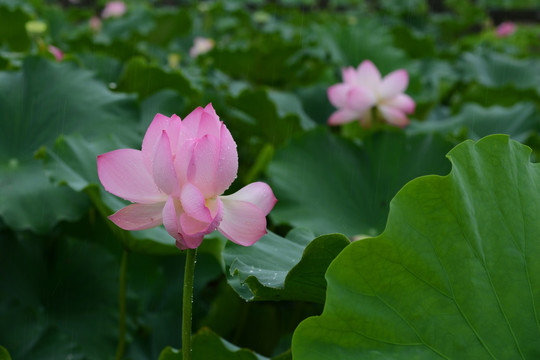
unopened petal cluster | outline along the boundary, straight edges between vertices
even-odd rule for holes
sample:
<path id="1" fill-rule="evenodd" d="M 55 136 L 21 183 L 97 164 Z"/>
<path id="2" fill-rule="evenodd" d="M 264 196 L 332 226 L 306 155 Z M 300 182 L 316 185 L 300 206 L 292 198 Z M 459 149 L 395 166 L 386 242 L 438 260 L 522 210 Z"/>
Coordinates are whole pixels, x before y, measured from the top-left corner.
<path id="1" fill-rule="evenodd" d="M 365 127 L 369 127 L 374 120 L 373 115 L 374 113 L 389 124 L 400 127 L 406 126 L 409 122 L 407 115 L 413 113 L 415 108 L 415 102 L 407 95 L 403 93 L 408 86 L 409 78 L 407 70 L 401 69 L 392 72 L 383 78 L 375 65 L 370 60 L 365 60 L 356 68 L 350 67 L 342 69 L 343 82 L 332 86 L 328 90 L 328 95 L 330 102 L 339 109 L 331 115 L 328 121 L 329 125 L 338 125 L 358 120 Z"/>
<path id="2" fill-rule="evenodd" d="M 266 183 L 256 182 L 248 185 L 231 195 L 222 195 L 236 178 L 238 167 L 238 157 L 236 145 L 229 131 L 209 103 L 205 108 L 199 107 L 182 120 L 176 115 L 169 117 L 157 114 L 148 128 L 143 141 L 141 150 L 121 149 L 99 155 L 97 161 L 99 178 L 106 190 L 115 195 L 133 202 L 109 217 L 117 226 L 127 230 L 141 230 L 163 225 L 169 234 L 175 238 L 177 247 L 181 249 L 196 248 L 201 244 L 203 237 L 217 229 L 230 240 L 244 246 L 252 245 L 266 233 L 266 216 L 274 206 L 276 199 L 270 187 Z"/>

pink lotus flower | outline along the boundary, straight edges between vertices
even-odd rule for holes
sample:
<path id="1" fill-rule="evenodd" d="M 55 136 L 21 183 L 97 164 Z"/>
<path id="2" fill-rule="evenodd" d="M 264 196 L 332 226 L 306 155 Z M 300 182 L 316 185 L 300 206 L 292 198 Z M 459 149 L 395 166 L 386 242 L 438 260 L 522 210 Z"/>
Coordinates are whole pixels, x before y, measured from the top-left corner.
<path id="1" fill-rule="evenodd" d="M 402 92 L 407 88 L 409 79 L 407 71 L 403 69 L 394 71 L 383 78 L 378 70 L 371 61 L 365 60 L 356 69 L 349 67 L 342 70 L 344 82 L 331 86 L 327 91 L 330 102 L 339 109 L 331 115 L 328 122 L 331 125 L 337 125 L 359 120 L 363 127 L 369 127 L 374 120 L 372 108 L 376 110 L 376 114 L 390 124 L 395 126 L 404 127 L 410 122 L 406 115 L 414 112 L 415 102 L 407 95 Z"/>
<path id="2" fill-rule="evenodd" d="M 251 183 L 233 194 L 225 196 L 221 195 L 232 183 L 237 174 L 238 160 L 236 144 L 226 126 L 220 120 L 210 103 L 204 108 L 197 108 L 183 120 L 174 115 L 170 118 L 160 114 L 155 116 L 144 137 L 141 150 L 120 149 L 97 156 L 97 166 L 99 178 L 106 190 L 133 203 L 121 209 L 109 217 L 118 227 L 128 230 L 141 230 L 158 226 L 163 223 L 168 233 L 175 238 L 179 249 L 196 248 L 202 243 L 203 236 L 217 229 L 227 238 L 240 245 L 251 246 L 266 233 L 266 216 L 277 201 L 270 187 L 262 182 Z"/>
<path id="3" fill-rule="evenodd" d="M 193 46 L 190 48 L 189 52 L 190 56 L 194 58 L 200 55 L 208 52 L 214 47 L 215 43 L 213 39 L 200 37 L 195 37 Z"/>
<path id="4" fill-rule="evenodd" d="M 64 54 L 59 48 L 52 45 L 48 45 L 48 51 L 54 56 L 55 60 L 59 62 L 63 60 Z"/>
<path id="5" fill-rule="evenodd" d="M 101 16 L 103 19 L 111 17 L 121 17 L 127 10 L 126 4 L 122 1 L 111 1 L 106 4 L 104 9 L 102 12 Z"/>
<path id="6" fill-rule="evenodd" d="M 97 32 L 101 30 L 102 23 L 101 22 L 100 18 L 96 16 L 92 16 L 89 20 L 89 25 L 92 31 Z"/>
<path id="7" fill-rule="evenodd" d="M 511 22 L 502 22 L 496 29 L 496 35 L 499 37 L 505 37 L 510 35 L 514 33 L 516 29 L 516 27 L 515 23 Z"/>

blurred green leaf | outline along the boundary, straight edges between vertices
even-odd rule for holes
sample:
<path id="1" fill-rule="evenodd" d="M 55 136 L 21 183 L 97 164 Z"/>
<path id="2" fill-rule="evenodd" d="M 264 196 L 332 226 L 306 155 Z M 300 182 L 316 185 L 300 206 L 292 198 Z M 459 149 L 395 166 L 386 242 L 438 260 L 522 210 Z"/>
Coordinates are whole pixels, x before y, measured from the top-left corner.
<path id="1" fill-rule="evenodd" d="M 29 49 L 31 42 L 26 30 L 25 25 L 30 19 L 30 15 L 27 8 L 23 4 L 9 3 L 5 3 L 5 1 L 0 1 L 0 22 L 3 26 L 0 26 L 0 46 L 7 45 L 10 50 L 17 51 L 25 51 Z"/>
<path id="2" fill-rule="evenodd" d="M 232 123 L 231 127 L 231 131 L 238 129 L 239 133 L 239 138 L 248 138 L 257 136 L 258 138 L 275 145 L 283 144 L 295 134 L 314 127 L 314 123 L 304 111 L 301 103 L 295 94 L 260 88 L 255 90 L 249 89 L 245 89 L 236 96 L 229 98 L 228 102 L 243 113 L 242 122 Z"/>
<path id="3" fill-rule="evenodd" d="M 118 267 L 112 255 L 108 253 L 100 246 L 86 241 L 70 239 L 53 239 L 55 247 L 48 245 L 41 239 L 37 239 L 33 236 L 10 236 L 4 232 L 0 244 L 0 269 L 3 274 L 9 274 L 0 284 L 0 323 L 10 325 L 0 327 L 0 337 L 15 359 L 54 359 L 72 357 L 76 359 L 101 359 L 104 354 L 114 353 L 117 333 L 117 279 Z"/>
<path id="4" fill-rule="evenodd" d="M 209 359 L 222 360 L 265 360 L 266 358 L 253 352 L 251 350 L 239 348 L 221 338 L 209 329 L 204 328 L 192 337 L 192 355 L 194 360 L 205 360 Z M 181 350 L 178 350 L 171 347 L 167 347 L 160 354 L 159 360 L 182 360 L 182 355 Z"/>
<path id="5" fill-rule="evenodd" d="M 448 176 L 427 176 L 411 181 L 393 199 L 387 227 L 381 236 L 354 242 L 338 256 L 327 272 L 328 289 L 325 310 L 321 316 L 307 319 L 297 328 L 293 340 L 293 356 L 298 358 L 321 359 L 347 359 L 365 357 L 372 359 L 495 358 L 514 358 L 533 359 L 539 357 L 540 333 L 538 325 L 540 270 L 540 220 L 539 165 L 529 163 L 531 150 L 505 136 L 493 135 L 476 142 L 466 141 L 447 154 L 454 167 Z"/>
<path id="6" fill-rule="evenodd" d="M 150 63 L 142 57 L 134 57 L 129 60 L 125 67 L 124 72 L 119 81 L 117 90 L 127 92 L 137 92 L 140 98 L 144 99 L 162 89 L 172 89 L 178 91 L 181 95 L 188 96 L 192 96 L 198 92 L 192 85 L 186 76 L 179 70 L 165 70 L 158 65 Z"/>
<path id="7" fill-rule="evenodd" d="M 472 139 L 477 140 L 485 136 L 492 134 L 508 134 L 515 140 L 522 142 L 526 141 L 530 135 L 540 131 L 540 114 L 535 104 L 523 102 L 510 107 L 493 106 L 486 108 L 473 103 L 465 104 L 457 115 L 448 118 L 432 119 L 422 122 L 413 122 L 406 130 L 409 134 L 422 135 L 437 133 L 444 135 L 450 136 L 458 140 Z"/>
<path id="8" fill-rule="evenodd" d="M 518 89 L 533 89 L 540 93 L 540 61 L 536 59 L 519 59 L 513 58 L 507 55 L 488 51 L 478 51 L 474 53 L 467 53 L 462 56 L 461 65 L 465 73 L 465 81 L 470 81 L 474 80 L 485 86 L 492 87 L 498 87 L 511 84 Z"/>
<path id="9" fill-rule="evenodd" d="M 60 137 L 51 148 L 44 153 L 45 170 L 48 176 L 58 185 L 66 184 L 76 192 L 86 191 L 103 217 L 107 216 L 127 205 L 127 202 L 112 195 L 102 189 L 97 174 L 97 156 L 103 153 L 117 149 L 129 147 L 114 137 L 104 137 L 96 141 L 90 142 L 77 135 Z M 161 227 L 139 231 L 126 231 L 109 222 L 111 229 L 117 238 L 130 250 L 138 252 L 153 254 L 174 254 L 178 252 L 172 237 Z"/>
<path id="10" fill-rule="evenodd" d="M 0 360 L 12 360 L 12 359 L 8 351 L 2 346 L 0 346 Z"/>
<path id="11" fill-rule="evenodd" d="M 388 27 L 380 23 L 380 20 L 374 17 L 362 17 L 351 15 L 349 17 L 340 19 L 341 21 L 330 21 L 323 26 L 317 27 L 316 31 L 321 40 L 321 45 L 328 49 L 330 55 L 339 66 L 358 66 L 363 60 L 368 59 L 372 61 L 384 75 L 396 69 L 406 67 L 408 59 L 403 50 L 396 48 L 393 43 L 393 39 Z"/>
<path id="12" fill-rule="evenodd" d="M 326 287 L 324 275 L 329 264 L 350 241 L 342 234 L 324 235 L 316 238 L 309 230 L 294 229 L 284 238 L 272 233 L 267 234 L 251 247 L 244 247 L 228 242 L 223 253 L 227 271 L 227 278 L 230 284 L 240 296 L 246 300 L 292 300 L 324 303 Z"/>
<path id="13" fill-rule="evenodd" d="M 95 139 L 106 134 L 114 133 L 122 141 L 130 143 L 137 138 L 137 108 L 132 98 L 125 95 L 112 93 L 101 83 L 95 80 L 92 73 L 78 68 L 69 63 L 53 63 L 41 58 L 29 57 L 24 61 L 22 70 L 13 72 L 0 72 L 0 93 L 4 94 L 0 99 L 0 121 L 4 130 L 0 133 L 0 215 L 11 228 L 18 229 L 29 229 L 43 233 L 48 232 L 59 220 L 74 220 L 80 217 L 88 206 L 87 198 L 66 188 L 59 188 L 49 183 L 42 171 L 41 164 L 34 159 L 34 154 L 41 146 L 50 146 L 58 136 L 77 132 L 84 135 L 87 139 Z"/>
<path id="14" fill-rule="evenodd" d="M 396 131 L 383 132 L 366 139 L 362 146 L 340 137 L 333 135 L 322 129 L 317 129 L 304 134 L 289 145 L 276 151 L 275 156 L 268 169 L 268 177 L 278 201 L 270 216 L 276 223 L 286 223 L 296 227 L 303 227 L 311 230 L 316 234 L 339 232 L 351 237 L 355 235 L 375 235 L 384 229 L 390 200 L 406 182 L 416 177 L 431 173 L 443 173 L 449 170 L 448 164 L 439 161 L 451 147 L 450 143 L 433 136 L 408 136 Z"/>

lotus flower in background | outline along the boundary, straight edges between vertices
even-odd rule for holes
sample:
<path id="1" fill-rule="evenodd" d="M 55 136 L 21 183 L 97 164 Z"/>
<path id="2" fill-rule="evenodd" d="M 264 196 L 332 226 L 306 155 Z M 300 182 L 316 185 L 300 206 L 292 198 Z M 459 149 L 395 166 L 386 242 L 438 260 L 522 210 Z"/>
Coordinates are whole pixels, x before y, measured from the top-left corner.
<path id="1" fill-rule="evenodd" d="M 251 183 L 232 195 L 221 195 L 237 177 L 238 157 L 235 143 L 228 129 L 219 118 L 210 103 L 204 108 L 198 107 L 183 120 L 174 115 L 170 118 L 160 114 L 155 116 L 144 137 L 141 150 L 119 149 L 98 156 L 97 163 L 99 179 L 107 191 L 134 203 L 121 209 L 109 217 L 118 227 L 128 230 L 139 230 L 151 228 L 163 224 L 170 235 L 175 238 L 177 247 L 181 249 L 196 248 L 201 244 L 203 237 L 217 229 L 226 237 L 235 243 L 246 246 L 252 245 L 266 233 L 266 216 L 277 201 L 270 187 L 262 182 Z"/>
<path id="2" fill-rule="evenodd" d="M 102 12 L 101 16 L 103 19 L 113 17 L 121 17 L 127 10 L 126 4 L 122 1 L 111 1 L 106 4 L 104 9 Z"/>
<path id="3" fill-rule="evenodd" d="M 63 60 L 64 54 L 59 48 L 52 45 L 48 45 L 48 51 L 54 56 L 55 60 L 59 62 Z"/>
<path id="4" fill-rule="evenodd" d="M 406 70 L 400 69 L 392 72 L 383 78 L 374 64 L 370 60 L 365 60 L 355 69 L 351 67 L 342 69 L 343 82 L 330 87 L 327 92 L 330 102 L 339 109 L 331 115 L 328 121 L 329 125 L 338 125 L 358 120 L 363 127 L 369 127 L 374 120 L 373 115 L 374 113 L 389 124 L 400 127 L 406 126 L 409 122 L 407 115 L 413 113 L 415 108 L 415 102 L 407 95 L 403 93 L 408 86 L 409 78 Z"/>
<path id="5" fill-rule="evenodd" d="M 189 52 L 190 56 L 194 58 L 200 55 L 208 52 L 214 47 L 215 43 L 213 39 L 200 37 L 195 37 L 193 46 L 190 48 Z"/>
<path id="6" fill-rule="evenodd" d="M 96 16 L 92 16 L 89 20 L 89 27 L 90 27 L 92 31 L 97 32 L 101 30 L 102 23 L 100 18 Z"/>
<path id="7" fill-rule="evenodd" d="M 510 35 L 514 33 L 516 29 L 516 24 L 512 22 L 504 22 L 497 26 L 496 31 L 496 35 L 499 37 L 505 37 Z"/>

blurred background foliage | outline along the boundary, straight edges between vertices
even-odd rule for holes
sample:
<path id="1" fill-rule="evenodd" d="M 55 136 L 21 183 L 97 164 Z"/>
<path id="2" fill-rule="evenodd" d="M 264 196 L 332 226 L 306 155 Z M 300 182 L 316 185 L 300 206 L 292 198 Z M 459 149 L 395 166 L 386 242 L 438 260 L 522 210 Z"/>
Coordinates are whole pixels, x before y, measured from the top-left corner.
<path id="1" fill-rule="evenodd" d="M 321 313 L 325 290 L 324 273 L 330 261 L 347 245 L 342 236 L 319 236 L 337 232 L 349 237 L 379 234 L 384 229 L 390 200 L 407 181 L 424 174 L 447 174 L 451 166 L 443 157 L 457 142 L 502 132 L 532 147 L 534 159 L 540 154 L 540 46 L 539 5 L 534 0 L 409 0 L 400 2 L 383 0 L 126 1 L 126 13 L 116 17 L 102 18 L 105 0 L 0 0 L 0 343 L 16 359 L 113 359 L 118 336 L 118 276 L 123 252 L 127 251 L 127 359 L 178 358 L 174 348 L 180 348 L 180 305 L 183 257 L 163 228 L 131 233 L 114 228 L 105 217 L 124 203 L 101 190 L 94 165 L 97 154 L 121 147 L 139 148 L 145 130 L 156 113 L 186 115 L 194 108 L 211 102 L 239 145 L 240 173 L 229 192 L 257 179 L 270 182 L 279 201 L 269 218 L 270 233 L 251 249 L 237 247 L 216 235 L 204 241 L 196 267 L 194 330 L 201 348 L 212 349 L 214 358 L 290 358 L 291 335 L 301 319 Z M 327 129 L 326 122 L 333 109 L 326 96 L 326 89 L 341 79 L 340 68 L 357 65 L 366 58 L 372 60 L 384 74 L 402 67 L 410 73 L 408 93 L 418 104 L 410 126 L 403 131 L 385 126 L 359 131 L 357 123 L 340 129 Z M 515 21 L 517 32 L 507 37 L 496 37 L 495 27 L 503 21 Z M 197 38 L 211 39 L 211 47 L 195 55 L 192 49 Z M 63 59 L 56 59 L 49 46 L 61 49 Z M 281 253 L 275 263 L 262 261 Z"/>

